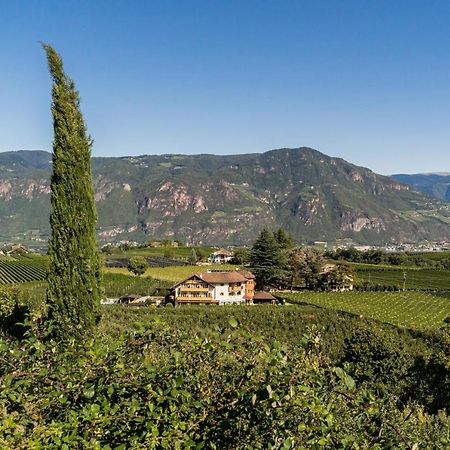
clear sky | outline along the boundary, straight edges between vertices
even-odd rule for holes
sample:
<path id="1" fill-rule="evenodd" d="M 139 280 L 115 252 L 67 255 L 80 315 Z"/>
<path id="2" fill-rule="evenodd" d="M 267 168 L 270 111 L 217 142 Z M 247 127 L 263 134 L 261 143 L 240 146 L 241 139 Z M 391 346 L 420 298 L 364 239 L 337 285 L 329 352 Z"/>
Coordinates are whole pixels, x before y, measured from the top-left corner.
<path id="1" fill-rule="evenodd" d="M 95 141 L 93 153 L 97 156 L 173 153 L 211 153 L 222 154 L 260 152 L 276 148 L 307 146 L 370 168 L 380 173 L 450 171 L 450 1 L 354 0 L 305 1 L 199 0 L 185 1 L 89 0 L 0 0 L 0 151 L 24 149 L 51 149 L 50 81 L 43 52 L 38 41 L 48 42 L 62 55 L 68 75 L 74 79 L 82 97 L 82 107 L 89 130 Z"/>

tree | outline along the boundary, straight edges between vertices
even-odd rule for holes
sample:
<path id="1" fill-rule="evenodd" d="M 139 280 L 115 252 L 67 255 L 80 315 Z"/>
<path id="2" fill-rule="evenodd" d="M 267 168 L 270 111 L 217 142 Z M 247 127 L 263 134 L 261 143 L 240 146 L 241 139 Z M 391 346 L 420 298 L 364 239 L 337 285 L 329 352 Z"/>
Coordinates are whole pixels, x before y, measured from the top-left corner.
<path id="1" fill-rule="evenodd" d="M 248 249 L 244 248 L 239 248 L 234 251 L 234 255 L 232 260 L 230 262 L 233 264 L 244 265 L 249 263 L 250 261 L 250 253 Z"/>
<path id="2" fill-rule="evenodd" d="M 291 291 L 295 286 L 299 286 L 305 283 L 306 261 L 306 255 L 304 250 L 300 248 L 293 248 L 288 254 L 288 281 Z"/>
<path id="3" fill-rule="evenodd" d="M 137 276 L 143 275 L 146 271 L 148 267 L 148 263 L 146 259 L 142 256 L 134 256 L 129 259 L 128 265 L 127 267 L 129 271 L 133 273 Z"/>
<path id="4" fill-rule="evenodd" d="M 197 263 L 198 262 L 206 260 L 209 254 L 209 253 L 205 248 L 199 247 L 196 250 Z"/>
<path id="5" fill-rule="evenodd" d="M 307 289 L 317 289 L 321 283 L 322 273 L 325 261 L 321 253 L 314 249 L 310 248 L 295 248 L 290 251 L 288 257 L 288 277 L 291 289 L 295 285 L 304 284 Z"/>
<path id="6" fill-rule="evenodd" d="M 283 276 L 285 268 L 284 259 L 279 246 L 276 240 L 270 232 L 265 228 L 260 234 L 253 246 L 250 253 L 250 264 L 253 272 L 256 278 L 256 284 L 257 288 L 263 288 L 270 285 L 277 285 Z"/>
<path id="7" fill-rule="evenodd" d="M 307 288 L 312 290 L 316 289 L 320 287 L 322 273 L 325 263 L 322 253 L 316 250 L 311 248 L 305 249 L 306 255 L 306 268 L 304 276 L 305 276 L 305 283 Z"/>
<path id="8" fill-rule="evenodd" d="M 283 230 L 281 227 L 280 229 L 274 233 L 274 237 L 276 240 L 278 244 L 281 249 L 288 249 L 292 248 L 293 244 L 293 240 L 291 235 Z"/>
<path id="9" fill-rule="evenodd" d="M 85 124 L 79 108 L 80 98 L 73 81 L 64 73 L 62 60 L 52 47 L 43 43 L 52 80 L 52 110 L 54 135 L 53 148 L 53 171 L 51 181 L 51 235 L 48 252 L 49 258 L 48 283 L 46 298 L 48 309 L 47 320 L 52 323 L 52 336 L 61 339 L 81 336 L 93 328 L 100 318 L 100 301 L 102 294 L 102 261 L 98 247 L 95 230 L 97 218 L 91 172 L 91 140 L 87 133 Z"/>
<path id="10" fill-rule="evenodd" d="M 195 265 L 198 260 L 197 253 L 194 247 L 191 252 L 191 254 L 188 258 L 188 262 Z"/>
<path id="11" fill-rule="evenodd" d="M 334 290 L 341 291 L 339 290 L 349 289 L 353 282 L 353 273 L 351 265 L 347 263 L 338 263 L 333 266 L 329 271 L 324 274 L 324 284 L 327 290 Z"/>

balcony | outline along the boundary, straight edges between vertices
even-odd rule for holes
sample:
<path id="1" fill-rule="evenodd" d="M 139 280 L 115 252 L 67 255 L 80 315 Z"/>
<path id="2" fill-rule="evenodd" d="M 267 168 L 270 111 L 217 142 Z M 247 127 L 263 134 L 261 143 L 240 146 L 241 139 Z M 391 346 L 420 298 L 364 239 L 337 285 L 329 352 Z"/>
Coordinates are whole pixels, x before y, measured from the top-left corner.
<path id="1" fill-rule="evenodd" d="M 228 291 L 230 293 L 235 293 L 239 292 L 243 290 L 243 289 L 240 285 L 238 286 L 229 286 Z"/>
<path id="2" fill-rule="evenodd" d="M 206 286 L 197 285 L 199 286 L 192 285 L 189 285 L 187 286 L 181 286 L 179 287 L 180 291 L 187 292 L 208 292 L 210 287 Z"/>
<path id="3" fill-rule="evenodd" d="M 180 296 L 175 298 L 178 303 L 207 304 L 218 304 L 219 302 L 218 300 L 214 300 L 211 296 L 207 297 L 200 297 L 184 296 Z"/>
<path id="4" fill-rule="evenodd" d="M 185 295 L 182 293 L 178 296 L 176 296 L 176 299 L 179 300 L 191 300 L 193 299 L 198 300 L 202 300 L 206 301 L 211 300 L 214 298 L 210 295 Z"/>

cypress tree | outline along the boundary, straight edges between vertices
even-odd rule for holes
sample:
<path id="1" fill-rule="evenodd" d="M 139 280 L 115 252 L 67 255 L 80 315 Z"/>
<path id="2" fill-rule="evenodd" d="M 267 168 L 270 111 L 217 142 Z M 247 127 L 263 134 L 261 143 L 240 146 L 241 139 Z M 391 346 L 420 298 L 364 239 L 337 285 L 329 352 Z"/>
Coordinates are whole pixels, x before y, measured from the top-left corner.
<path id="1" fill-rule="evenodd" d="M 48 250 L 49 260 L 47 299 L 48 314 L 47 319 L 52 325 L 52 335 L 59 339 L 80 337 L 91 329 L 100 319 L 100 301 L 102 293 L 102 265 L 95 232 L 97 217 L 91 171 L 91 140 L 87 133 L 83 117 L 79 108 L 80 98 L 73 81 L 64 73 L 62 60 L 52 47 L 43 43 L 47 58 L 52 82 L 52 110 L 54 132 L 53 151 L 53 171 L 51 181 L 51 237 Z"/>

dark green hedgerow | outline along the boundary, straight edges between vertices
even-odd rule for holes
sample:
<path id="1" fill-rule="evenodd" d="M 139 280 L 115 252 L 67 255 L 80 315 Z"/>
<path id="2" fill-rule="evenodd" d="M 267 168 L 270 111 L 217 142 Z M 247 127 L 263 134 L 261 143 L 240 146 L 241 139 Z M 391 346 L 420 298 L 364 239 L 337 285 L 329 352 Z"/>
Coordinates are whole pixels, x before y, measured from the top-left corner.
<path id="1" fill-rule="evenodd" d="M 208 336 L 185 335 L 157 320 L 150 321 L 135 332 L 118 338 L 114 344 L 107 346 L 99 339 L 80 344 L 72 343 L 61 350 L 55 342 L 41 343 L 32 336 L 19 345 L 0 341 L 0 448 L 117 449 L 156 449 L 207 448 L 211 449 L 368 448 L 447 448 L 450 444 L 447 419 L 443 416 L 428 416 L 419 406 L 410 405 L 401 411 L 389 396 L 377 398 L 367 390 L 356 386 L 354 380 L 340 368 L 329 365 L 319 351 L 320 336 L 314 332 L 303 336 L 302 343 L 294 348 L 240 330 L 235 319 L 229 319 L 230 327 L 210 332 Z"/>

